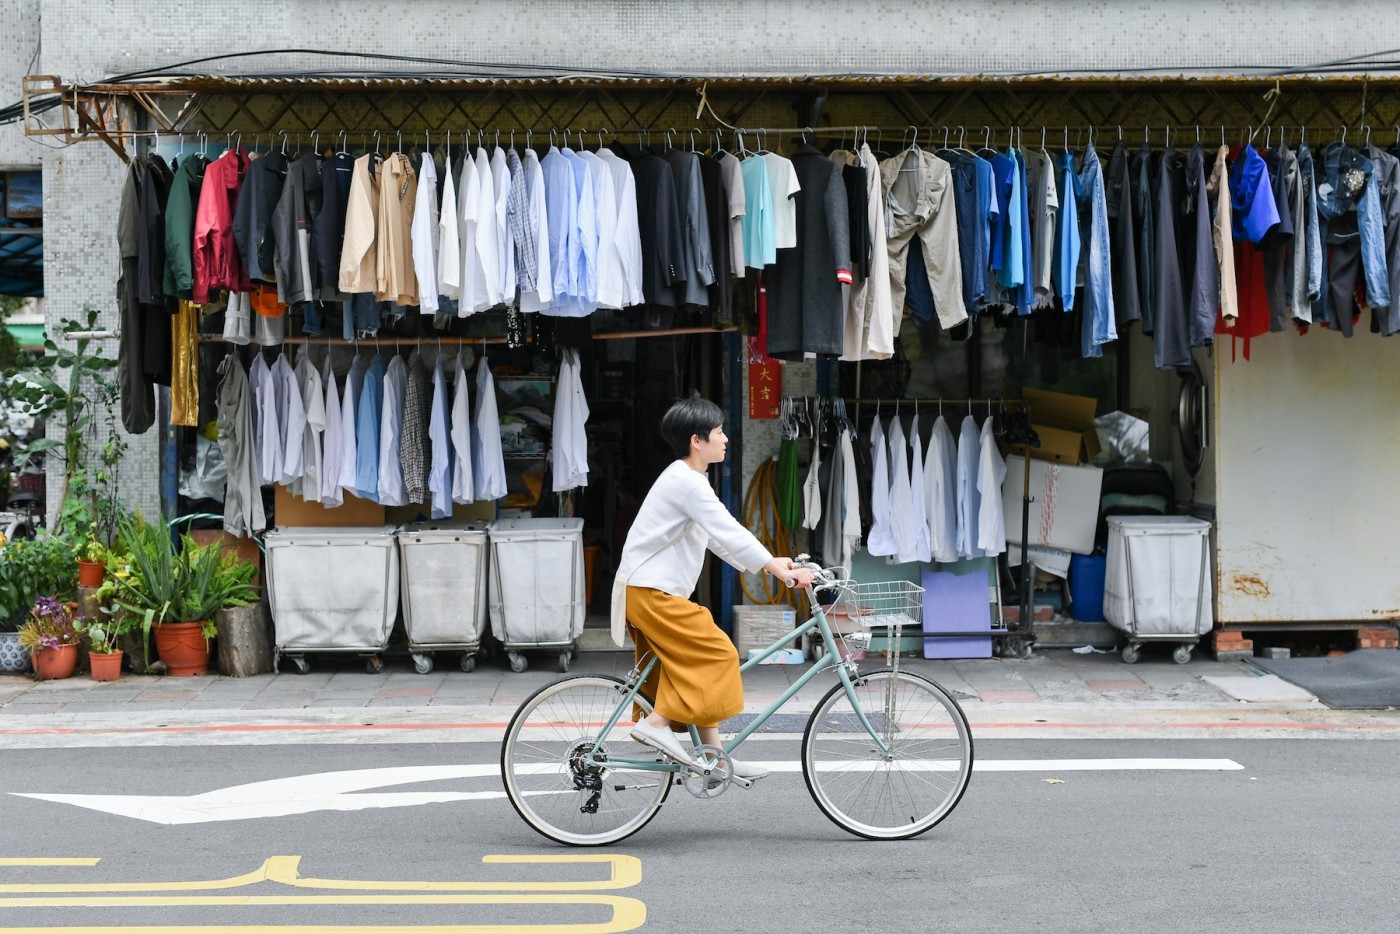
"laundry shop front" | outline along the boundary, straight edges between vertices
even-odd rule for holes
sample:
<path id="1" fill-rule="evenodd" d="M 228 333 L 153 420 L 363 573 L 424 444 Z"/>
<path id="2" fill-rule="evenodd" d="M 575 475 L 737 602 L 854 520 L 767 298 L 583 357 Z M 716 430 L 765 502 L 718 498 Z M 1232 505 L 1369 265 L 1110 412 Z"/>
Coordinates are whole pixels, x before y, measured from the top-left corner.
<path id="1" fill-rule="evenodd" d="M 1395 504 L 1382 487 L 1388 454 L 1385 342 L 1360 327 L 1350 340 L 1323 328 L 1254 336 L 1248 349 L 1227 331 L 1189 353 L 1202 375 L 1183 398 L 1177 368 L 1157 369 L 1154 343 L 1127 321 L 1097 359 L 1084 359 L 1079 337 L 1084 287 L 1071 290 L 1071 302 L 1021 316 L 1011 303 L 979 308 L 971 323 L 945 328 L 908 307 L 890 311 L 891 360 L 771 360 L 758 343 L 757 268 L 732 276 L 730 308 L 719 314 L 713 291 L 699 306 L 659 315 L 644 306 L 540 326 L 546 315 L 506 315 L 501 303 L 435 330 L 422 314 L 382 322 L 374 338 L 353 327 L 347 340 L 333 311 L 308 335 L 304 310 L 289 309 L 281 342 L 230 346 L 219 318 L 203 312 L 197 338 L 200 400 L 193 425 L 173 425 L 165 390 L 152 389 L 151 428 L 137 435 L 132 456 L 160 466 L 161 486 L 140 489 L 134 498 L 179 515 L 208 508 L 188 481 L 217 386 L 217 363 L 232 350 L 245 362 L 289 348 L 344 381 L 352 357 L 370 352 L 435 361 L 440 353 L 490 359 L 499 400 L 551 414 L 562 346 L 577 349 L 588 408 L 588 484 L 555 493 L 543 456 L 554 440 L 524 414 L 510 436 L 525 447 L 507 461 L 507 494 L 453 505 L 456 518 L 497 519 L 507 510 L 582 518 L 593 561 L 592 613 L 597 614 L 630 513 L 666 459 L 653 427 L 668 402 L 694 388 L 725 406 L 735 454 L 714 481 L 735 514 L 760 515 L 745 499 L 780 446 L 781 422 L 762 406 L 776 397 L 841 399 L 864 444 L 870 423 L 896 403 L 903 432 L 917 404 L 924 443 L 938 411 L 949 421 L 1013 411 L 1029 387 L 1095 398 L 1097 415 L 1121 410 L 1148 423 L 1151 458 L 1169 467 L 1177 510 L 1211 519 L 1212 619 L 1227 626 L 1304 624 L 1315 628 L 1390 620 L 1400 602 L 1378 568 L 1352 556 L 1383 554 L 1378 539 Z M 51 326 L 97 294 L 109 294 L 116 260 L 103 266 L 75 255 L 90 226 L 109 241 L 119 204 L 87 193 L 82 179 L 101 178 L 95 190 L 118 194 L 127 168 L 117 158 L 158 153 L 169 162 L 241 147 L 265 154 L 401 152 L 419 167 L 425 150 L 447 176 L 465 149 L 607 148 L 791 154 L 805 142 L 825 153 L 868 144 L 879 161 L 913 150 L 1075 153 L 1079 167 L 1090 143 L 1106 161 L 1119 141 L 1138 148 L 1239 146 L 1258 122 L 1319 143 L 1396 122 L 1397 100 L 1389 78 L 1311 74 L 1276 80 L 1197 70 L 1191 77 L 989 77 L 861 73 L 826 62 L 793 73 L 747 76 L 733 68 L 622 77 L 537 66 L 453 75 L 417 63 L 392 74 L 286 75 L 289 60 L 312 73 L 309 60 L 270 55 L 215 74 L 161 73 L 78 86 L 78 100 L 111 102 L 92 128 L 76 120 L 70 137 L 94 141 L 45 163 L 46 213 L 105 214 L 45 243 L 82 274 L 49 285 Z M 265 489 L 269 525 L 392 524 L 418 519 L 424 505 L 310 504 L 273 483 Z M 718 566 L 699 592 L 728 629 L 732 606 L 764 592 Z M 774 522 L 768 535 L 779 550 L 822 552 L 812 533 L 779 533 Z M 1205 434 L 1180 441 L 1181 412 L 1194 413 Z M 802 440 L 795 466 L 806 471 L 812 441 Z M 857 554 L 857 567 L 874 573 L 881 564 Z M 73 52 L 57 44 L 55 73 Z M 1184 454 L 1201 454 L 1193 473 Z M 1014 571 L 996 577 L 1014 586 Z"/>

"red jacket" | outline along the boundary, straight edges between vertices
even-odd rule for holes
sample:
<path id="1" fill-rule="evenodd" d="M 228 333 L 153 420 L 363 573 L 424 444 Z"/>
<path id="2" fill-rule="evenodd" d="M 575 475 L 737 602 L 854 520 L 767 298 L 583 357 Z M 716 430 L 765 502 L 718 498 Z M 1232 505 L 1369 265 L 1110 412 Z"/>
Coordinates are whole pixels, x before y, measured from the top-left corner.
<path id="1" fill-rule="evenodd" d="M 233 238 L 233 215 L 240 187 L 250 164 L 246 151 L 240 148 L 227 152 L 208 166 L 205 173 L 195 218 L 195 231 L 193 249 L 193 301 L 200 304 L 207 303 L 212 293 L 222 289 L 241 292 L 250 291 L 251 285 L 239 259 Z"/>

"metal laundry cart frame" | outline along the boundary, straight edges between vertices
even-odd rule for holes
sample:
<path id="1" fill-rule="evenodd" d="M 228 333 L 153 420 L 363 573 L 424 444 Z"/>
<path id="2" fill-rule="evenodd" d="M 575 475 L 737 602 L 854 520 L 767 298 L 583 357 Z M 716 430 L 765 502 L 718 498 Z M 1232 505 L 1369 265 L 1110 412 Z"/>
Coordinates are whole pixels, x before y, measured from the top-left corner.
<path id="1" fill-rule="evenodd" d="M 1174 642 L 1180 644 L 1173 651 L 1173 660 L 1178 664 L 1187 664 L 1190 660 L 1192 652 L 1204 633 L 1138 633 L 1138 618 L 1132 561 L 1131 536 L 1124 534 L 1122 540 L 1128 603 L 1130 615 L 1124 630 L 1128 642 L 1121 651 L 1122 660 L 1129 665 L 1139 661 L 1141 645 L 1151 642 Z M 1193 627 L 1198 629 L 1202 604 L 1206 597 L 1209 566 L 1209 535 L 1200 535 L 1201 556 L 1198 575 L 1195 606 L 1192 615 Z"/>

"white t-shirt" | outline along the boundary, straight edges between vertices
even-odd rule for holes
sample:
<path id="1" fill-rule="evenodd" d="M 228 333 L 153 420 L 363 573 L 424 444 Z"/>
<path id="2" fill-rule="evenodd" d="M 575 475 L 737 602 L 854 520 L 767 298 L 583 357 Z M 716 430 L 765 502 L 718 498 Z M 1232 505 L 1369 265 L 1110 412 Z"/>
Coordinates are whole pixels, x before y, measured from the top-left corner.
<path id="1" fill-rule="evenodd" d="M 795 195 L 801 190 L 793 165 L 787 158 L 771 152 L 762 154 L 767 164 L 769 185 L 773 197 L 776 248 L 780 249 L 796 247 L 797 243 Z"/>

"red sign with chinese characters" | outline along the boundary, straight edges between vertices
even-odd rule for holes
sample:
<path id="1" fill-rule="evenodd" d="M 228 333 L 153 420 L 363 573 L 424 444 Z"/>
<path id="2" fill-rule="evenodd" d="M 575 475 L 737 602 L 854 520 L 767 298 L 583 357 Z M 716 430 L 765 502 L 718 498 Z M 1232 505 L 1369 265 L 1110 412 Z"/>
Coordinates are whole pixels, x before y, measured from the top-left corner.
<path id="1" fill-rule="evenodd" d="M 760 362 L 749 362 L 749 417 L 753 419 L 775 419 L 779 417 L 781 390 L 781 363 L 774 359 L 766 358 Z"/>

